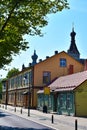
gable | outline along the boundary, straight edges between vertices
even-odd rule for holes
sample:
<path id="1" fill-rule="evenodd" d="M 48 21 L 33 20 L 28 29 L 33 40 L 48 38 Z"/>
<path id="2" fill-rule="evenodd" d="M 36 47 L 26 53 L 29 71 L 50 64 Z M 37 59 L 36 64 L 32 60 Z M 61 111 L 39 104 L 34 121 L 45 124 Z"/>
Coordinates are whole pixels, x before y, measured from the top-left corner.
<path id="1" fill-rule="evenodd" d="M 69 55 L 64 51 L 61 52 L 56 54 L 38 63 L 33 67 L 40 66 L 50 63 L 49 64 L 55 63 L 54 64 L 56 63 L 54 62 L 58 62 L 59 63 L 60 58 L 64 58 L 68 61 L 67 65 L 75 63 L 74 64 L 76 65 L 77 64 L 82 67 L 84 66 L 78 61 Z"/>
<path id="2" fill-rule="evenodd" d="M 73 73 L 79 72 L 83 70 L 83 65 L 76 60 L 70 56 L 65 52 L 63 52 L 65 51 L 61 52 L 57 54 L 56 54 L 53 56 L 48 58 L 43 61 L 40 61 L 42 62 L 36 64 L 34 67 L 34 84 L 37 85 L 45 85 L 47 84 L 43 84 L 43 73 L 46 72 L 50 72 L 51 76 L 51 81 L 57 77 L 63 76 L 66 75 Z M 65 59 L 66 63 L 66 66 L 60 66 L 60 59 Z M 39 81 L 38 79 L 39 76 Z"/>
<path id="3" fill-rule="evenodd" d="M 74 91 L 78 93 L 85 92 L 87 93 L 87 78 L 86 80 L 82 82 L 79 86 L 76 87 Z"/>

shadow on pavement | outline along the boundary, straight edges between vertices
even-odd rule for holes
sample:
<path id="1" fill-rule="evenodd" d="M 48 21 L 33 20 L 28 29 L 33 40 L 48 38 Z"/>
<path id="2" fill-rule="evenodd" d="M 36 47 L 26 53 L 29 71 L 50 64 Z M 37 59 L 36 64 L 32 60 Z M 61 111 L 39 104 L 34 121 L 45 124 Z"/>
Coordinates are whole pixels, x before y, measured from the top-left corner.
<path id="1" fill-rule="evenodd" d="M 1 117 L 10 116 L 0 111 L 0 119 Z"/>
<path id="2" fill-rule="evenodd" d="M 14 127 L 4 126 L 0 126 L 0 130 L 54 130 L 52 129 L 46 129 L 48 128 L 44 129 L 45 128 L 41 129 L 29 128 L 20 128 Z"/>

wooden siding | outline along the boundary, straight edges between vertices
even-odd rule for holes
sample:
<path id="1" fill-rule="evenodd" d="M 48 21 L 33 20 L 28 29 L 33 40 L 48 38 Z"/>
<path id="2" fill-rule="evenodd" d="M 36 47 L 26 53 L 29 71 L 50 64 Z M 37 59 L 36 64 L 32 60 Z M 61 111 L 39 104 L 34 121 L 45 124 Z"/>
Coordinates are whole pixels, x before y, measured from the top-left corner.
<path id="1" fill-rule="evenodd" d="M 76 113 L 76 116 L 87 116 L 87 80 L 84 82 L 78 87 L 77 88 L 75 91 L 75 105 L 76 111 L 75 109 Z"/>
<path id="2" fill-rule="evenodd" d="M 51 57 L 46 60 L 43 61 L 39 63 L 34 66 L 34 85 L 39 86 L 44 86 L 43 81 L 43 73 L 44 71 L 48 71 L 51 72 L 51 81 L 55 78 L 60 76 L 69 74 L 69 69 L 70 65 L 73 65 L 73 73 L 79 72 L 83 71 L 83 65 L 70 56 L 66 53 L 65 52 L 61 52 L 61 53 L 55 55 Z M 67 63 L 67 66 L 65 67 L 60 67 L 60 58 L 65 58 Z"/>

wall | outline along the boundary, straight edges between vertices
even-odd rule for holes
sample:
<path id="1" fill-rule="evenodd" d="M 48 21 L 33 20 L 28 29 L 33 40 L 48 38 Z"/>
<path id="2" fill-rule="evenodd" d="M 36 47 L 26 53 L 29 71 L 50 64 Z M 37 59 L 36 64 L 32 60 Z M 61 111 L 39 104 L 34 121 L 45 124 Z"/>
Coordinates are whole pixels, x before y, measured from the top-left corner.
<path id="1" fill-rule="evenodd" d="M 55 78 L 60 76 L 69 74 L 69 69 L 70 65 L 73 65 L 73 73 L 74 73 L 78 72 L 83 71 L 83 65 L 74 59 L 66 53 L 65 52 L 61 52 L 61 53 L 55 55 L 50 58 L 49 58 L 46 60 L 39 63 L 35 65 L 34 70 L 34 85 L 37 86 L 43 86 L 46 84 L 43 84 L 43 72 L 46 71 L 50 71 L 51 73 L 51 80 L 53 80 Z M 65 67 L 60 67 L 60 58 L 65 58 L 67 61 L 67 66 Z"/>
<path id="2" fill-rule="evenodd" d="M 84 82 L 78 87 L 77 88 L 75 91 L 75 105 L 76 111 L 75 109 L 76 113 L 76 116 L 87 116 L 87 80 Z"/>

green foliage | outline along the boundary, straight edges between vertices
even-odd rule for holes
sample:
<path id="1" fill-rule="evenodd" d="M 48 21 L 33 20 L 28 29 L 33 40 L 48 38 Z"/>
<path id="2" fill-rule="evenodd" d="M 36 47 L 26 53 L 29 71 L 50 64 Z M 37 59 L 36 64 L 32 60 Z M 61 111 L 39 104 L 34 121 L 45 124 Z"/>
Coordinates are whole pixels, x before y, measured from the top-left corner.
<path id="1" fill-rule="evenodd" d="M 28 47 L 28 42 L 22 37 L 26 34 L 32 35 L 37 35 L 41 36 L 42 34 L 40 29 L 48 24 L 47 18 L 47 14 L 55 13 L 59 11 L 61 11 L 65 8 L 68 8 L 68 5 L 67 0 L 0 0 L 0 68 L 2 68 L 5 66 L 3 65 L 9 64 L 12 60 L 12 55 L 15 55 L 20 53 L 20 50 L 24 50 L 25 51 Z"/>
<path id="2" fill-rule="evenodd" d="M 6 78 L 9 78 L 15 75 L 19 72 L 19 69 L 14 68 L 10 70 L 7 74 Z"/>

